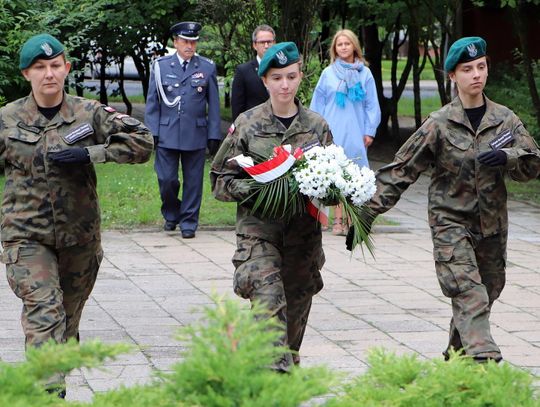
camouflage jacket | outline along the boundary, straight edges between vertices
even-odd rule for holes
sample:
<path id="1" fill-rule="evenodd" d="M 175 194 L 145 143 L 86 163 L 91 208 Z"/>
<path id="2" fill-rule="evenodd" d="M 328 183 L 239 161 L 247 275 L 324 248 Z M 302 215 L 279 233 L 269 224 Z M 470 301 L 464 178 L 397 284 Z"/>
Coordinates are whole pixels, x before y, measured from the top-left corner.
<path id="1" fill-rule="evenodd" d="M 320 115 L 305 108 L 298 101 L 299 113 L 288 129 L 273 115 L 270 100 L 267 102 L 239 115 L 224 141 L 212 164 L 210 176 L 214 196 L 219 200 L 230 202 L 240 202 L 249 196 L 248 174 L 234 161 L 227 161 L 233 157 L 242 154 L 253 157 L 271 157 L 274 146 L 291 144 L 293 148 L 320 145 L 327 145 L 332 143 L 332 136 L 326 122 Z M 250 214 L 250 209 L 242 205 L 238 205 L 236 229 L 237 234 L 257 237 L 274 243 L 297 244 L 302 238 L 299 229 L 317 229 L 320 240 L 320 229 L 314 219 L 308 215 L 293 220 L 289 223 L 278 220 L 263 219 Z"/>
<path id="2" fill-rule="evenodd" d="M 393 162 L 377 171 L 377 192 L 368 205 L 377 213 L 383 213 L 395 205 L 404 191 L 428 168 L 432 168 L 428 199 L 429 222 L 434 234 L 439 231 L 458 226 L 483 236 L 490 236 L 507 230 L 507 195 L 504 179 L 505 174 L 518 181 L 534 179 L 540 175 L 540 152 L 534 140 L 530 136 L 517 116 L 510 109 L 486 99 L 486 111 L 476 132 L 472 128 L 458 96 L 452 102 L 430 115 L 420 128 L 412 135 L 396 154 Z M 504 167 L 491 167 L 480 164 L 476 159 L 477 155 L 492 148 L 490 144 L 509 132 L 512 137 L 506 137 L 504 144 L 496 146 L 507 154 L 508 161 Z"/>
<path id="3" fill-rule="evenodd" d="M 96 188 L 96 176 L 93 163 L 109 162 L 126 163 L 138 163 L 148 161 L 153 147 L 152 136 L 146 127 L 134 118 L 120 114 L 113 109 L 94 101 L 64 94 L 64 100 L 60 110 L 52 120 L 48 121 L 40 112 L 32 95 L 18 100 L 0 109 L 0 156 L 5 162 L 6 179 L 2 202 L 1 241 L 32 240 L 58 248 L 87 243 L 100 237 L 100 213 Z M 65 165 L 56 164 L 47 158 L 47 153 L 63 150 L 72 147 L 86 147 L 92 163 Z"/>

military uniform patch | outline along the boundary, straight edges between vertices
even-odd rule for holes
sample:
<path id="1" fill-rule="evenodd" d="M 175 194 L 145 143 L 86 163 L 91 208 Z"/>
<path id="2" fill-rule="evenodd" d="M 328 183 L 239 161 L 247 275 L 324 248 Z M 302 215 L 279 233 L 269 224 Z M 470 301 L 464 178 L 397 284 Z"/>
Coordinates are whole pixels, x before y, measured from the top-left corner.
<path id="1" fill-rule="evenodd" d="M 26 124 L 22 122 L 18 122 L 17 125 L 17 127 L 21 128 L 21 129 L 29 131 L 33 133 L 40 134 L 41 130 L 40 128 L 33 126 L 26 125 Z"/>
<path id="2" fill-rule="evenodd" d="M 505 130 L 497 135 L 495 139 L 490 142 L 489 144 L 493 150 L 497 150 L 501 148 L 505 145 L 514 140 L 515 138 L 511 132 L 510 130 Z"/>
<path id="3" fill-rule="evenodd" d="M 228 130 L 228 134 L 226 135 L 231 135 L 233 134 L 235 130 L 235 126 L 234 123 L 232 123 Z"/>
<path id="4" fill-rule="evenodd" d="M 117 111 L 113 108 L 113 107 L 105 105 L 104 104 L 103 109 L 106 111 L 110 113 L 113 113 Z"/>
<path id="5" fill-rule="evenodd" d="M 121 120 L 123 124 L 129 127 L 137 127 L 142 123 L 137 119 L 127 115 L 123 115 L 125 116 L 121 117 Z"/>
<path id="6" fill-rule="evenodd" d="M 306 152 L 315 147 L 320 146 L 321 146 L 321 144 L 318 140 L 306 144 L 301 147 L 302 151 L 305 152 Z"/>
<path id="7" fill-rule="evenodd" d="M 66 135 L 62 136 L 63 140 L 68 144 L 72 144 L 80 140 L 85 138 L 94 133 L 92 126 L 88 123 L 86 123 L 76 128 Z"/>

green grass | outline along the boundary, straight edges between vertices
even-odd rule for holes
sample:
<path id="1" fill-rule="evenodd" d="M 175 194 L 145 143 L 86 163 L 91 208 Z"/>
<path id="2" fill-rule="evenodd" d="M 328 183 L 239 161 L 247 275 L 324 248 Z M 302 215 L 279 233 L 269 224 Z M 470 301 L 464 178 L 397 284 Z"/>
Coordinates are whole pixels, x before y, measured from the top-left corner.
<path id="1" fill-rule="evenodd" d="M 440 98 L 437 96 L 433 97 L 427 98 L 422 98 L 421 103 L 421 108 L 422 118 L 426 118 L 428 114 L 441 108 Z M 409 116 L 414 117 L 414 99 L 410 98 L 401 97 L 398 103 L 398 116 Z"/>
<path id="2" fill-rule="evenodd" d="M 382 76 L 384 81 L 389 81 L 391 78 L 391 60 L 382 60 Z M 432 67 L 427 61 L 425 67 L 421 73 L 420 78 L 422 80 L 433 80 L 435 79 Z M 406 64 L 406 60 L 402 59 L 399 59 L 397 69 L 397 78 L 399 78 Z M 412 82 L 412 68 L 408 80 Z"/>
<path id="3" fill-rule="evenodd" d="M 98 192 L 100 199 L 103 229 L 117 229 L 139 227 L 161 227 L 163 222 L 160 210 L 161 204 L 156 176 L 153 167 L 153 156 L 151 161 L 145 164 L 129 165 L 120 165 L 112 163 L 95 165 L 98 179 Z M 236 204 L 218 201 L 211 194 L 209 175 L 210 162 L 207 161 L 205 169 L 203 195 L 200 217 L 200 225 L 220 227 L 234 225 L 236 220 Z M 508 179 L 507 184 L 510 198 L 532 202 L 540 205 L 540 180 L 534 180 L 527 183 L 519 183 Z M 395 223 L 378 216 L 376 223 L 386 225 Z M 3 192 L 5 178 L 1 176 L 0 181 L 0 188 Z"/>
<path id="4" fill-rule="evenodd" d="M 120 165 L 112 163 L 95 166 L 98 178 L 98 191 L 102 212 L 103 228 L 147 227 L 152 226 L 161 226 L 163 222 L 160 210 L 161 204 L 156 174 L 153 168 L 154 156 L 148 163 L 135 165 Z M 207 160 L 204 176 L 203 200 L 201 206 L 200 225 L 210 225 L 217 226 L 234 225 L 236 217 L 236 204 L 217 201 L 211 194 L 209 178 L 210 162 Z"/>
<path id="5" fill-rule="evenodd" d="M 163 221 L 160 210 L 161 204 L 156 174 L 153 168 L 154 156 L 153 154 L 151 160 L 145 164 L 127 165 L 121 165 L 113 163 L 95 164 L 98 182 L 98 194 L 100 202 L 103 229 L 118 229 L 138 227 L 162 227 Z M 223 226 L 231 226 L 235 224 L 236 216 L 236 204 L 218 201 L 212 196 L 209 179 L 210 162 L 208 160 L 205 165 L 203 196 L 200 215 L 200 225 Z M 5 176 L 0 176 L 0 192 L 4 190 Z"/>
<path id="6" fill-rule="evenodd" d="M 540 179 L 537 179 L 524 183 L 508 180 L 506 182 L 508 193 L 508 197 L 511 199 L 526 201 L 528 201 L 536 204 L 540 204 Z"/>

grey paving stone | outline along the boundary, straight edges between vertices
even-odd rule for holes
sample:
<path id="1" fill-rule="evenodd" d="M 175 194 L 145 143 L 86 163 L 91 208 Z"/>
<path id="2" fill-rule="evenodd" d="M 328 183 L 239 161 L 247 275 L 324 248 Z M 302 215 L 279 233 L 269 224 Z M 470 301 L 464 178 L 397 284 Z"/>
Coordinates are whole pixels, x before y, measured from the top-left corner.
<path id="1" fill-rule="evenodd" d="M 227 295 L 249 310 L 250 304 L 232 294 L 232 277 L 234 270 L 231 260 L 235 247 L 235 236 L 232 230 L 199 230 L 195 239 L 184 241 L 177 233 L 165 233 L 156 229 L 144 231 L 104 231 L 103 238 L 105 257 L 93 292 L 87 303 L 81 322 L 82 341 L 98 338 L 108 343 L 126 342 L 133 344 L 133 351 L 105 364 L 106 370 L 77 370 L 68 376 L 68 400 L 90 401 L 95 392 L 150 382 L 156 370 L 167 371 L 180 360 L 185 346 L 176 339 L 176 331 L 187 324 L 204 323 L 202 307 L 213 305 L 212 296 Z M 439 358 L 447 343 L 447 330 L 451 315 L 450 300 L 442 295 L 435 275 L 426 208 L 427 177 L 422 178 L 405 193 L 399 204 L 384 216 L 401 223 L 398 228 L 374 227 L 375 258 L 358 251 L 352 254 L 345 250 L 343 238 L 324 231 L 323 240 L 327 260 L 322 272 L 326 287 L 315 297 L 301 353 L 302 365 L 309 366 L 323 364 L 352 376 L 363 373 L 367 368 L 367 355 L 375 347 L 383 347 L 398 354 L 415 354 L 424 359 Z M 507 285 L 492 310 L 492 332 L 507 362 L 540 375 L 540 208 L 519 202 L 509 202 L 510 233 L 508 252 Z M 21 305 L 4 278 L 0 278 L 0 359 L 13 364 L 24 360 L 24 340 L 20 323 Z"/>

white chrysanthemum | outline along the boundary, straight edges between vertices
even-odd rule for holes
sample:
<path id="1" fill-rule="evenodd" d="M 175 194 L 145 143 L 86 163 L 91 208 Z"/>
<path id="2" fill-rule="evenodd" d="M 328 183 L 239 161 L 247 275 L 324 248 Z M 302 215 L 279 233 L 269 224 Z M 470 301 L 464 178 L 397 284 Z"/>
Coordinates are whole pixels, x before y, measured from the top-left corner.
<path id="1" fill-rule="evenodd" d="M 300 192 L 305 195 L 311 198 L 324 199 L 331 195 L 331 191 L 338 192 L 343 196 L 349 198 L 355 206 L 360 206 L 372 197 L 375 192 L 375 180 L 374 173 L 368 168 L 360 168 L 353 162 L 347 158 L 342 147 L 335 145 L 325 146 L 327 147 L 317 146 L 304 153 L 306 162 L 301 168 L 294 170 L 294 176 L 299 185 Z"/>

